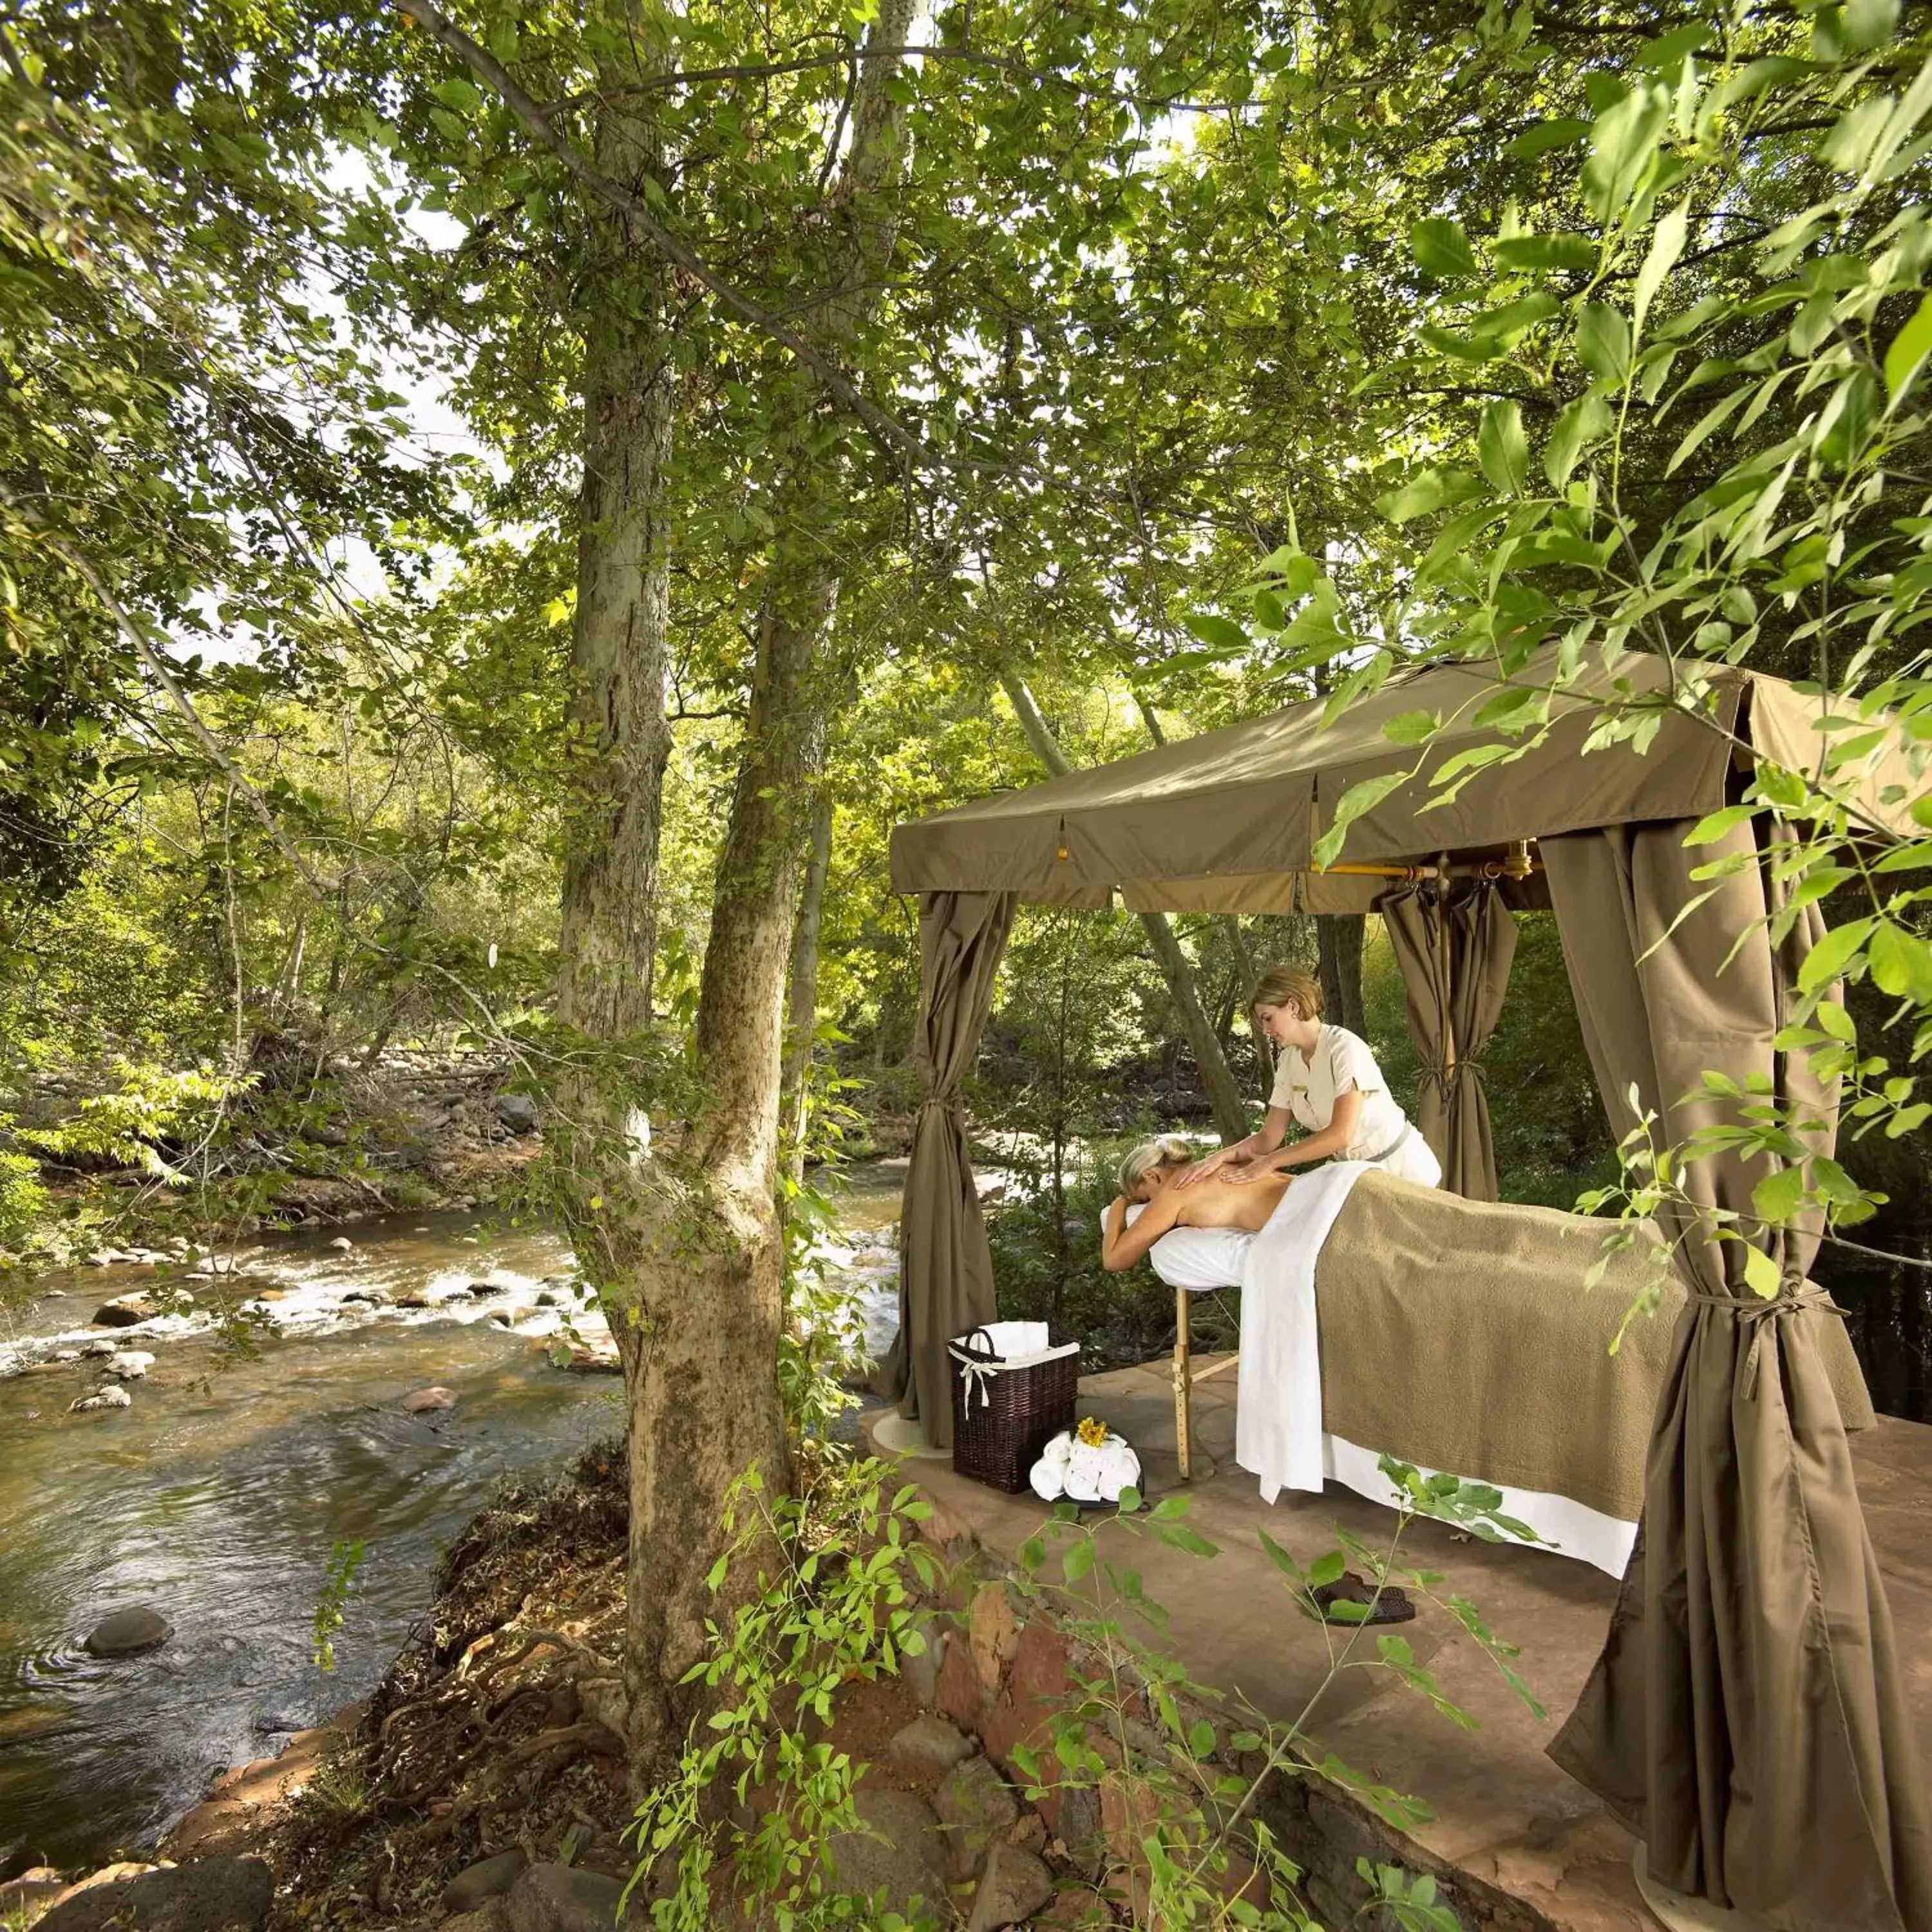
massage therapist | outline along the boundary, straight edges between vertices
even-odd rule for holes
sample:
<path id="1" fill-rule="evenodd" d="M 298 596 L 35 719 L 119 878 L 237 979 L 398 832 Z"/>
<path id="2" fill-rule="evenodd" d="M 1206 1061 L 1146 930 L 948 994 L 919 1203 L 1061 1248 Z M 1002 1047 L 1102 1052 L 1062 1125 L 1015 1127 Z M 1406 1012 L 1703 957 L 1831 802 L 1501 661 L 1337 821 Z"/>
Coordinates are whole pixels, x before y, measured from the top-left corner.
<path id="1" fill-rule="evenodd" d="M 1441 1181 L 1440 1163 L 1398 1106 L 1366 1042 L 1346 1029 L 1321 1022 L 1322 992 L 1315 976 L 1298 968 L 1279 967 L 1262 976 L 1250 1000 L 1252 1018 L 1279 1048 L 1276 1077 L 1263 1126 L 1258 1132 L 1192 1166 L 1178 1178 L 1182 1187 L 1216 1172 L 1226 1182 L 1257 1181 L 1277 1171 L 1332 1156 L 1373 1164 L 1400 1177 L 1432 1188 Z M 1282 1148 L 1290 1118 L 1306 1130 L 1304 1136 Z"/>

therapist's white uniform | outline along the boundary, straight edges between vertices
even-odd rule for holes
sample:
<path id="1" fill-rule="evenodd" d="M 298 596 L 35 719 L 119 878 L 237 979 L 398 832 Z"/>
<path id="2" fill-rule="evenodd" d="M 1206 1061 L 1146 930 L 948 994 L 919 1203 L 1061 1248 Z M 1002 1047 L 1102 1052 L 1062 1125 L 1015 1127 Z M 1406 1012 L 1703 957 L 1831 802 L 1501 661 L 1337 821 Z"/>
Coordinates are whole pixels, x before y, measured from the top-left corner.
<path id="1" fill-rule="evenodd" d="M 1340 1157 L 1372 1164 L 1400 1177 L 1432 1188 L 1440 1184 L 1441 1167 L 1432 1152 L 1389 1094 L 1383 1076 L 1367 1043 L 1348 1030 L 1323 1023 L 1307 1061 L 1292 1046 L 1281 1049 L 1270 1106 L 1285 1108 L 1305 1130 L 1319 1132 L 1331 1123 L 1336 1096 L 1354 1089 L 1363 1096 L 1354 1138 Z"/>

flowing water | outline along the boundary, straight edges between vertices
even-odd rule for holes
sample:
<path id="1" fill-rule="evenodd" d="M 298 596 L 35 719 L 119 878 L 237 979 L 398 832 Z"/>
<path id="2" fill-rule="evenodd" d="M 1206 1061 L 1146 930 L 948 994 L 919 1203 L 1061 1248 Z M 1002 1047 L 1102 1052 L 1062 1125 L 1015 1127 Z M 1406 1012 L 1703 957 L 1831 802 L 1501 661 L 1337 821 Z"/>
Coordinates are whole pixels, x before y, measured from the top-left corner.
<path id="1" fill-rule="evenodd" d="M 429 1607 L 437 1554 L 506 1478 L 556 1473 L 575 1452 L 621 1430 L 618 1378 L 562 1372 L 550 1359 L 568 1318 L 586 1344 L 608 1343 L 600 1320 L 575 1314 L 566 1244 L 546 1232 L 494 1229 L 470 1217 L 412 1216 L 356 1225 L 348 1252 L 332 1248 L 329 1232 L 274 1238 L 242 1262 L 278 1328 L 241 1360 L 226 1360 L 206 1324 L 176 1316 L 112 1334 L 116 1342 L 155 1356 L 128 1409 L 70 1414 L 68 1406 L 101 1381 L 100 1360 L 61 1360 L 110 1333 L 90 1324 L 98 1305 L 152 1279 L 144 1268 L 92 1268 L 49 1276 L 0 1333 L 0 1880 L 35 1862 L 77 1871 L 148 1844 L 226 1768 L 272 1752 L 286 1736 L 370 1690 Z M 895 1261 L 880 1233 L 896 1216 L 899 1172 L 888 1162 L 856 1176 L 841 1208 L 847 1240 L 828 1259 L 853 1285 L 869 1342 L 880 1346 L 896 1322 Z M 332 1548 L 355 1540 L 365 1548 L 329 1675 L 314 1662 L 314 1616 Z M 145 1656 L 100 1660 L 82 1647 L 86 1634 L 110 1611 L 151 1605 L 174 1626 L 170 1641 Z M 402 1397 L 428 1384 L 454 1392 L 454 1408 L 413 1416 Z M 409 1310 L 348 1298 L 370 1292 L 431 1304 Z"/>

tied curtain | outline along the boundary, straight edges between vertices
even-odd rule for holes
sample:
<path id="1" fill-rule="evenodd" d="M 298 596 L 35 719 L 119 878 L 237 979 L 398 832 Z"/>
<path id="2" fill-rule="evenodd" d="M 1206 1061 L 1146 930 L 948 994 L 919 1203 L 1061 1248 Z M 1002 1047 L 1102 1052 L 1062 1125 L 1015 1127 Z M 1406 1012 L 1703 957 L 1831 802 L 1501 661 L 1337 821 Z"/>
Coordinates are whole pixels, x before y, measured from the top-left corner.
<path id="1" fill-rule="evenodd" d="M 1680 1182 L 1688 1201 L 1659 1214 L 1691 1298 L 1678 1322 L 1648 1457 L 1642 1526 L 1600 1658 L 1550 1754 L 1642 1837 L 1654 1878 L 1786 1932 L 1932 1932 L 1932 1828 L 1884 1594 L 1856 1492 L 1846 1430 L 1870 1423 L 1870 1405 L 1842 1408 L 1833 1384 L 1860 1392 L 1841 1321 L 1805 1276 L 1820 1244 L 1815 1217 L 1785 1235 L 1753 1216 L 1752 1186 L 1773 1170 L 1763 1156 L 1721 1149 L 1686 1164 Z M 1824 928 L 1814 905 L 1774 948 L 1765 919 L 1781 904 L 1774 859 L 1786 835 L 1740 824 L 1717 844 L 1685 850 L 1687 821 L 1610 827 L 1539 842 L 1586 1044 L 1613 1126 L 1621 1139 L 1649 1112 L 1658 1146 L 1736 1120 L 1738 1102 L 1703 1087 L 1705 1071 L 1766 1083 L 1796 1107 L 1808 1153 L 1826 1156 L 1834 1144 L 1838 1093 L 1772 1042 L 1790 1012 L 1798 967 Z M 1766 1300 L 1745 1283 L 1740 1243 L 1715 1234 L 1723 1216 L 1778 1264 L 1781 1287 Z M 1737 864 L 1700 905 L 1692 868 L 1728 858 Z"/>
<path id="2" fill-rule="evenodd" d="M 879 1393 L 898 1403 L 902 1418 L 921 1423 L 927 1440 L 942 1449 L 952 1444 L 951 1366 L 946 1353 L 946 1341 L 996 1318 L 990 1250 L 969 1160 L 960 1084 L 973 1065 L 992 1002 L 997 970 L 1016 910 L 1017 895 L 939 891 L 924 895 L 920 915 L 922 987 L 915 1059 L 926 1095 L 914 1130 L 904 1190 L 900 1234 L 899 1329 L 878 1377 Z"/>
<path id="3" fill-rule="evenodd" d="M 1516 926 L 1493 880 L 1478 880 L 1445 892 L 1434 885 L 1404 887 L 1377 899 L 1405 984 L 1410 1028 L 1426 1067 L 1417 1125 L 1442 1166 L 1442 1186 L 1470 1199 L 1493 1202 L 1499 1197 L 1490 1111 L 1479 1058 L 1501 1019 L 1518 938 Z"/>

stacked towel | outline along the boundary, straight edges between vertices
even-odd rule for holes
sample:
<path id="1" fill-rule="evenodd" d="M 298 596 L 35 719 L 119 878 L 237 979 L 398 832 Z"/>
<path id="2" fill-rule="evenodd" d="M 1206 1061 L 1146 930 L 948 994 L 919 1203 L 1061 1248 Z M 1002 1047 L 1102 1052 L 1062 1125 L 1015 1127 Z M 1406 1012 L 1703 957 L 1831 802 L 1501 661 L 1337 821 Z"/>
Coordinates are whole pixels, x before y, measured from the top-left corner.
<path id="1" fill-rule="evenodd" d="M 1049 1442 L 1030 1474 L 1032 1488 L 1043 1501 L 1054 1502 L 1064 1497 L 1078 1502 L 1117 1502 L 1123 1490 L 1140 1484 L 1142 1472 L 1138 1456 L 1124 1438 L 1110 1432 L 1103 1446 L 1080 1443 L 1071 1432 L 1063 1432 Z"/>

